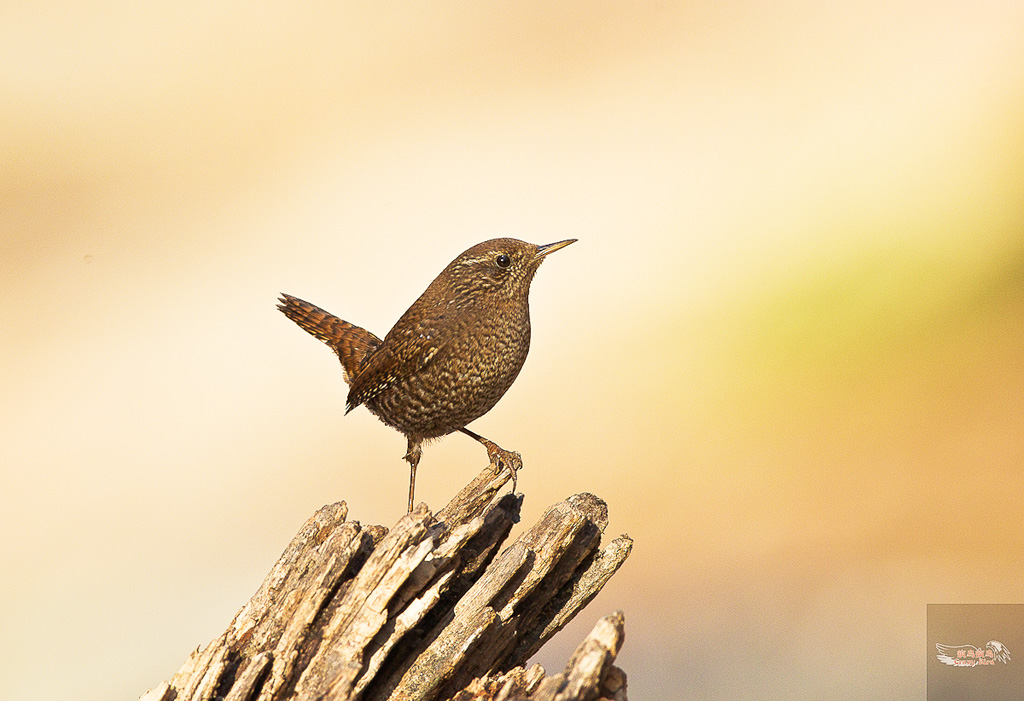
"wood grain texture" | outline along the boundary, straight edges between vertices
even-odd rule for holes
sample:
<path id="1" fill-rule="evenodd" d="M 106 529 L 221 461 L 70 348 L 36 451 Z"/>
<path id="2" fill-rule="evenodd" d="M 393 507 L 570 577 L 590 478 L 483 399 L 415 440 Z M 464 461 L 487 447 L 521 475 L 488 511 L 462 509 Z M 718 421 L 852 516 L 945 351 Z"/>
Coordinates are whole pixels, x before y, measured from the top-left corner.
<path id="1" fill-rule="evenodd" d="M 519 517 L 522 495 L 497 495 L 511 474 L 488 467 L 437 515 L 421 503 L 390 530 L 349 521 L 344 502 L 323 506 L 300 529 L 249 602 L 242 607 L 222 635 L 192 654 L 172 678 L 144 694 L 141 701 L 268 701 L 330 699 L 361 701 L 432 701 L 440 699 L 566 700 L 626 700 L 626 674 L 613 663 L 623 641 L 624 619 L 620 611 L 601 619 L 561 672 L 550 677 L 538 666 L 523 666 L 559 630 L 588 604 L 628 557 L 633 542 L 625 534 L 600 547 L 608 519 L 606 504 L 591 494 L 579 494 L 551 506 L 538 521 L 502 550 L 502 546 Z"/>

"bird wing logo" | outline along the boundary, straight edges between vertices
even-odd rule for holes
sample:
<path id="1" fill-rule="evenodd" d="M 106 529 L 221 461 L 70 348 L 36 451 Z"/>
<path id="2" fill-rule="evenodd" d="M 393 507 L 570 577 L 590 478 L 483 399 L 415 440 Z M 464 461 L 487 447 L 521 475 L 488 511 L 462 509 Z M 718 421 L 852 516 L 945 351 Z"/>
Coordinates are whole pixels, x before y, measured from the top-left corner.
<path id="1" fill-rule="evenodd" d="M 1005 664 L 1011 659 L 1008 649 L 1001 643 L 997 641 L 989 641 L 986 647 L 994 653 L 994 660 L 999 661 Z"/>
<path id="2" fill-rule="evenodd" d="M 971 667 L 982 665 L 994 665 L 996 661 L 1006 664 L 1011 658 L 1009 650 L 999 641 L 991 640 L 982 649 L 972 645 L 949 646 L 937 642 L 936 647 L 938 651 L 937 658 L 940 662 L 950 666 Z"/>

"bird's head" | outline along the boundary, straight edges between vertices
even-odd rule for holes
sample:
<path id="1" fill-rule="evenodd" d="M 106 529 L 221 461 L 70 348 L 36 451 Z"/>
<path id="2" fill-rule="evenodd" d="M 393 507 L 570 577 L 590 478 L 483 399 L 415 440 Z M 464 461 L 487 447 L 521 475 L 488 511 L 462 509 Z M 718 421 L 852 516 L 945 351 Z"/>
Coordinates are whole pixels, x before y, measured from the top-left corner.
<path id="1" fill-rule="evenodd" d="M 500 238 L 486 241 L 472 247 L 461 254 L 446 268 L 438 278 L 452 292 L 450 299 L 461 301 L 482 297 L 502 295 L 514 296 L 527 294 L 534 275 L 546 256 L 573 243 L 577 239 L 570 239 L 540 246 L 511 238 Z"/>

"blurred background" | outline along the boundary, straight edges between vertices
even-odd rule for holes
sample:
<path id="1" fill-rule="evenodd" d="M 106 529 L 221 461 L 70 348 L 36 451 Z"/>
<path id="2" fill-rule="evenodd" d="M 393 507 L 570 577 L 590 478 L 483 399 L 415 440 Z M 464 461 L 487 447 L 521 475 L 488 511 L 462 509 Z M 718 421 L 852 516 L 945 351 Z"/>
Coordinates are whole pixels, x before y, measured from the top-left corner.
<path id="1" fill-rule="evenodd" d="M 532 286 L 533 349 L 519 381 L 474 429 L 523 455 L 524 527 L 560 498 L 590 490 L 609 502 L 609 536 L 629 532 L 637 546 L 619 575 L 537 659 L 553 674 L 601 615 L 625 608 L 627 640 L 620 657 L 634 699 L 924 699 L 926 603 L 1024 601 L 1024 524 L 1024 4 L 1011 2 L 469 3 L 281 3 L 184 0 L 175 4 L 9 2 L 0 7 L 0 373 L 0 696 L 11 699 L 133 699 L 173 674 L 191 651 L 220 634 L 306 518 L 325 502 L 347 500 L 353 520 L 390 525 L 404 513 L 408 475 L 403 437 L 360 409 L 343 418 L 346 390 L 336 357 L 274 310 L 278 292 L 294 293 L 382 336 L 449 260 L 474 243 L 500 235 L 544 243 L 575 236 L 580 242 L 546 261 Z M 479 445 L 457 434 L 426 447 L 416 496 L 438 509 L 486 464 Z"/>

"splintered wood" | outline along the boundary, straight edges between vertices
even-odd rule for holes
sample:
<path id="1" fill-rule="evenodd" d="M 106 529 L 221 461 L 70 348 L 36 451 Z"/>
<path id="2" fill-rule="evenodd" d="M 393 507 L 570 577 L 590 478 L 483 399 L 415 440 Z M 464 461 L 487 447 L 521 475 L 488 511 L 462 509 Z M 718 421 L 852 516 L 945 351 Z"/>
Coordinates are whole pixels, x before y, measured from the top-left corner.
<path id="1" fill-rule="evenodd" d="M 389 530 L 348 521 L 344 502 L 324 506 L 305 523 L 255 593 L 219 638 L 192 654 L 173 678 L 143 695 L 141 701 L 269 701 L 327 699 L 369 701 L 495 700 L 508 701 L 626 701 L 626 674 L 613 663 L 623 641 L 624 619 L 621 611 L 600 619 L 561 672 L 548 677 L 539 665 L 523 666 L 544 644 L 590 602 L 629 555 L 633 542 L 625 534 L 600 547 L 601 537 L 608 521 L 606 504 L 591 494 L 578 494 L 549 508 L 541 519 L 504 550 L 499 550 L 519 516 L 522 495 L 496 496 L 511 475 L 487 468 L 436 516 L 421 504 Z"/>

